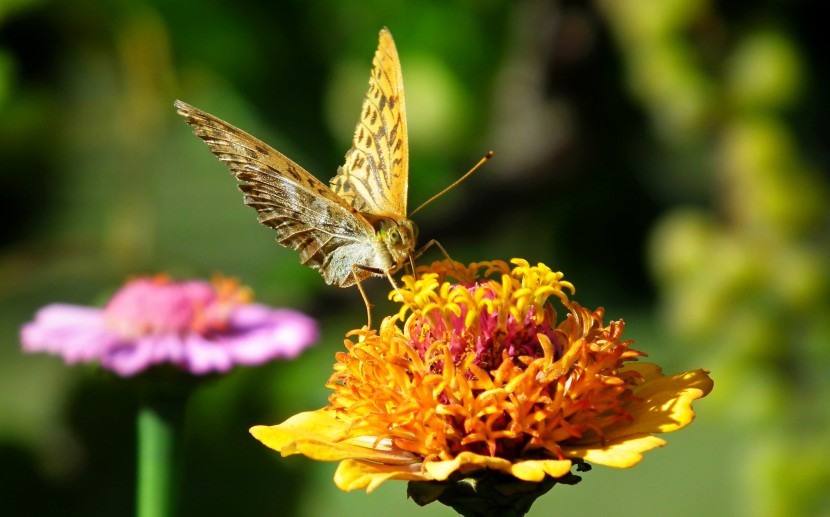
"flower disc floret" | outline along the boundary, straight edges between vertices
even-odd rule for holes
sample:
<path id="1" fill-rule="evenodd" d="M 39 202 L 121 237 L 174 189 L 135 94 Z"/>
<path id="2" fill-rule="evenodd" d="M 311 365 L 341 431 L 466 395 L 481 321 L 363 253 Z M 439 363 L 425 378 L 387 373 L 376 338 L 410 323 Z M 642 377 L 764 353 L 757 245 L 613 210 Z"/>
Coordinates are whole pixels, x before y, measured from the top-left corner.
<path id="1" fill-rule="evenodd" d="M 473 280 L 439 284 L 441 273 L 426 273 L 418 279 L 404 277 L 403 329 L 394 319 L 385 319 L 378 334 L 357 332 L 358 341 L 349 343 L 349 352 L 340 354 L 330 385 L 336 392 L 330 397 L 331 409 L 350 416 L 352 431 L 390 438 L 396 446 L 432 461 L 449 461 L 466 452 L 513 461 L 524 457 L 564 459 L 561 443 L 570 439 L 581 439 L 587 432 L 602 435 L 602 426 L 628 417 L 623 405 L 631 396 L 630 385 L 639 380 L 637 374 L 617 372 L 623 361 L 642 355 L 620 340 L 622 322 L 603 328 L 601 311 L 591 312 L 570 301 L 565 291 L 574 291 L 572 286 L 544 265 L 533 266 L 518 260 L 513 271 L 503 262 L 481 263 L 465 268 L 456 263 L 448 273 Z M 551 298 L 568 314 L 560 323 Z M 475 279 L 481 271 L 493 279 Z M 590 397 L 574 396 L 588 393 Z"/>

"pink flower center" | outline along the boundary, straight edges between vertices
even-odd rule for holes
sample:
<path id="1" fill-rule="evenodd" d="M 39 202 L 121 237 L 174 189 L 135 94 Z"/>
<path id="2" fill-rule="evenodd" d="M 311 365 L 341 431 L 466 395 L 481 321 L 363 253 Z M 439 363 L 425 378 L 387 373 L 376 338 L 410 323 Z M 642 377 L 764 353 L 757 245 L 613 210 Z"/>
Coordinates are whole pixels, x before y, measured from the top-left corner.
<path id="1" fill-rule="evenodd" d="M 457 284 L 451 289 L 467 289 L 471 295 L 471 300 L 477 300 L 475 304 L 458 304 L 459 311 L 442 311 L 437 308 L 430 310 L 409 329 L 414 344 L 424 355 L 438 343 L 448 347 L 455 363 L 470 352 L 475 354 L 474 364 L 485 369 L 495 369 L 502 363 L 504 351 L 513 360 L 523 357 L 535 359 L 545 355 L 537 335 L 543 334 L 549 338 L 554 348 L 554 361 L 560 358 L 564 348 L 562 340 L 556 333 L 551 324 L 557 322 L 553 307 L 549 304 L 544 305 L 544 318 L 537 318 L 536 309 L 531 306 L 519 320 L 512 312 L 495 310 L 488 302 L 496 299 L 496 294 L 486 282 L 478 282 L 469 286 Z M 468 314 L 474 310 L 478 316 L 468 319 Z"/>
<path id="2" fill-rule="evenodd" d="M 171 333 L 175 334 L 196 333 L 204 335 L 226 329 L 232 310 L 237 306 L 248 301 L 250 297 L 246 290 L 242 289 L 235 280 L 220 278 L 211 283 L 200 281 L 190 281 L 174 282 L 163 276 L 149 278 L 140 278 L 130 281 L 116 293 L 105 308 L 105 314 L 109 327 L 125 337 L 135 337 L 145 335 Z"/>

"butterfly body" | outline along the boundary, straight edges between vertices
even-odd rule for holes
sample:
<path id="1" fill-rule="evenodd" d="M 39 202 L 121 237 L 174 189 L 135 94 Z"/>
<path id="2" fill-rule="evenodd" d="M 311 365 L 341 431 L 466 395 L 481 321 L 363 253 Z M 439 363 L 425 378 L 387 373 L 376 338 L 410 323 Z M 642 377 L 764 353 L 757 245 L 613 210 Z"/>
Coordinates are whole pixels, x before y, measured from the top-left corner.
<path id="1" fill-rule="evenodd" d="M 385 29 L 380 32 L 379 45 L 374 57 L 368 92 L 364 100 L 351 148 L 346 155 L 346 160 L 328 186 L 281 153 L 256 138 L 232 125 L 181 101 L 174 102 L 177 110 L 194 129 L 194 133 L 208 144 L 209 148 L 234 174 L 244 195 L 244 202 L 257 210 L 259 222 L 274 229 L 279 243 L 298 252 L 302 263 L 319 271 L 327 284 L 349 287 L 373 275 L 390 277 L 408 261 L 415 251 L 417 228 L 407 216 L 408 146 L 402 78 L 398 56 L 391 34 Z"/>

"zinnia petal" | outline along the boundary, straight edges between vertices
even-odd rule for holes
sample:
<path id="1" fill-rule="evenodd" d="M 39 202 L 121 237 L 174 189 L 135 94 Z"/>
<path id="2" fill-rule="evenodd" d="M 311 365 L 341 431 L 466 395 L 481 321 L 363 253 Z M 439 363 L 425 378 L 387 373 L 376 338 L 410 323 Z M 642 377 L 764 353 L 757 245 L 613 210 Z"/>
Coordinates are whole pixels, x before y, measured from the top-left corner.
<path id="1" fill-rule="evenodd" d="M 389 465 L 361 460 L 347 459 L 339 464 L 334 476 L 334 481 L 337 487 L 345 491 L 364 489 L 369 493 L 373 491 L 385 481 L 394 479 L 411 481 L 428 480 L 422 472 L 420 464 L 398 465 Z"/>
<path id="2" fill-rule="evenodd" d="M 294 311 L 273 309 L 262 305 L 250 303 L 251 293 L 233 280 L 219 277 L 211 283 L 198 280 L 175 282 L 161 276 L 152 278 L 138 278 L 130 281 L 115 294 L 104 309 L 55 304 L 45 307 L 38 312 L 34 320 L 21 328 L 21 340 L 24 350 L 30 352 L 45 352 L 63 356 L 67 363 L 98 361 L 101 366 L 123 376 L 132 376 L 156 365 L 169 364 L 196 375 L 225 372 L 238 365 L 257 365 L 273 359 L 293 357 L 316 341 L 318 332 L 313 319 Z"/>
<path id="3" fill-rule="evenodd" d="M 616 426 L 607 430 L 606 436 L 612 438 L 626 432 L 637 432 L 635 431 L 666 433 L 676 431 L 691 423 L 695 415 L 692 405 L 694 401 L 707 395 L 712 389 L 714 383 L 705 370 L 698 370 L 670 376 L 664 376 L 660 367 L 650 363 L 632 363 L 626 366 L 626 370 L 639 372 L 645 380 L 633 391 L 638 400 L 626 408 L 632 417 L 632 422 L 626 426 Z"/>
<path id="4" fill-rule="evenodd" d="M 643 458 L 642 453 L 666 445 L 666 441 L 658 437 L 648 434 L 646 435 L 629 435 L 624 438 L 602 444 L 596 443 L 588 446 L 572 448 L 564 447 L 564 451 L 568 456 L 580 458 L 590 463 L 594 463 L 617 468 L 629 468 L 640 462 Z"/>
<path id="5" fill-rule="evenodd" d="M 546 476 L 557 477 L 561 477 L 569 473 L 573 462 L 569 460 L 527 460 L 525 461 L 519 461 L 511 466 L 510 473 L 519 479 L 526 481 L 538 482 L 543 480 Z"/>
<path id="6" fill-rule="evenodd" d="M 526 481 L 539 482 L 547 475 L 555 477 L 560 477 L 570 472 L 572 464 L 571 460 L 529 460 L 514 462 L 507 459 L 484 456 L 469 452 L 463 452 L 451 460 L 425 463 L 424 468 L 434 480 L 442 481 L 447 479 L 455 472 L 463 473 L 483 468 L 499 471 L 511 474 L 517 478 Z"/>
<path id="7" fill-rule="evenodd" d="M 324 410 L 296 414 L 281 424 L 272 426 L 253 426 L 249 432 L 262 443 L 286 456 L 294 454 L 303 454 L 313 459 L 323 461 L 336 461 L 344 459 L 364 459 L 387 464 L 409 464 L 417 460 L 415 456 L 404 451 L 397 451 L 381 440 L 357 437 L 347 439 L 348 434 L 344 421 L 336 418 Z"/>

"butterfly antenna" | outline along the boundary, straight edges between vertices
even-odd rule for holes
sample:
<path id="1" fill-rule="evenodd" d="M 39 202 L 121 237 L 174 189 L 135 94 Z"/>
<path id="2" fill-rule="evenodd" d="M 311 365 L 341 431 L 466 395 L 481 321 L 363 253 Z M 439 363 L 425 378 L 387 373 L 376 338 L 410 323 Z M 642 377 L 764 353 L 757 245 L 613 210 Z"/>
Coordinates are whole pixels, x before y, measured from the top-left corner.
<path id="1" fill-rule="evenodd" d="M 423 203 L 417 208 L 409 214 L 409 218 L 429 204 L 439 198 L 462 182 L 472 174 L 494 155 L 493 151 L 488 151 L 469 171 L 450 185 Z"/>

